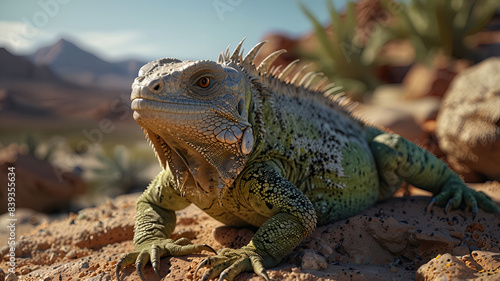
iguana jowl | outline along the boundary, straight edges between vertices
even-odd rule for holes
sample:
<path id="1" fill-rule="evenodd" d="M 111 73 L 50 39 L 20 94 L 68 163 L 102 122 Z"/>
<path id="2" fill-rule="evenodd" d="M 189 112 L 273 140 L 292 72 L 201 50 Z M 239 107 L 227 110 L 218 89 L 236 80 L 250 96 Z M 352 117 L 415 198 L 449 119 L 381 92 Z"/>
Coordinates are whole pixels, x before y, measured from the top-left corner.
<path id="1" fill-rule="evenodd" d="M 175 59 L 162 59 L 149 63 L 142 67 L 134 83 L 131 98 L 134 117 L 152 144 L 163 169 L 138 199 L 134 239 L 136 251 L 126 254 L 118 263 L 116 269 L 117 278 L 122 268 L 135 262 L 138 273 L 143 280 L 143 269 L 149 260 L 158 274 L 159 258 L 168 255 L 184 255 L 213 249 L 203 244 L 192 245 L 186 238 L 175 241 L 169 238 L 176 225 L 175 212 L 193 203 L 210 215 L 225 224 L 235 226 L 252 225 L 260 227 L 249 244 L 241 249 L 223 249 L 216 255 L 205 258 L 197 268 L 210 267 L 201 280 L 216 278 L 231 280 L 243 271 L 253 271 L 269 281 L 265 268 L 275 267 L 302 239 L 313 231 L 316 226 L 354 215 L 380 200 L 390 197 L 403 181 L 432 192 L 436 196 L 430 201 L 446 208 L 456 208 L 462 203 L 472 208 L 475 215 L 479 206 L 488 211 L 499 213 L 496 207 L 486 195 L 470 189 L 443 163 L 426 151 L 395 134 L 389 134 L 367 125 L 352 116 L 339 99 L 327 96 L 332 86 L 317 81 L 314 73 L 290 75 L 296 63 L 284 68 L 268 68 L 281 51 L 274 52 L 258 66 L 254 66 L 253 60 L 264 43 L 259 43 L 243 58 L 240 52 L 241 42 L 232 55 L 227 51 L 220 55 L 218 61 L 182 61 Z"/>

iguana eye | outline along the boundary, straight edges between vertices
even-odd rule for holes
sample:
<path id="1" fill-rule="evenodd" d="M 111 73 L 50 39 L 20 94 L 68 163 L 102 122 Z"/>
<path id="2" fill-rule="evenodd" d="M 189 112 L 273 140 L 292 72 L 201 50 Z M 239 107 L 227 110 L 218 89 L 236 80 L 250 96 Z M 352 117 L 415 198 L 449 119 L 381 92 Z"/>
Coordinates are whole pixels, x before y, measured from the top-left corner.
<path id="1" fill-rule="evenodd" d="M 206 88 L 209 87 L 210 83 L 210 79 L 207 77 L 202 77 L 197 81 L 197 85 L 202 88 Z"/>

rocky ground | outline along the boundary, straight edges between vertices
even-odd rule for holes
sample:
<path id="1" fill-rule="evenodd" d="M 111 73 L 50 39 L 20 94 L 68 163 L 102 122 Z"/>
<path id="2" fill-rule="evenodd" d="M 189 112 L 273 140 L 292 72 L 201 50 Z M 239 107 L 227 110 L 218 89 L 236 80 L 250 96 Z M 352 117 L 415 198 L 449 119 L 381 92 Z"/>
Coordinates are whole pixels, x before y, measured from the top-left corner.
<path id="1" fill-rule="evenodd" d="M 277 280 L 500 280 L 500 217 L 481 211 L 474 221 L 469 211 L 458 209 L 445 214 L 441 208 L 435 206 L 427 214 L 425 210 L 430 198 L 428 194 L 411 187 L 399 191 L 395 197 L 375 205 L 356 216 L 319 227 L 276 267 L 268 270 L 269 277 Z M 122 195 L 96 207 L 83 209 L 76 214 L 60 215 L 56 218 L 27 209 L 16 209 L 16 231 L 15 264 L 10 264 L 10 249 L 5 247 L 0 250 L 0 280 L 73 280 L 116 280 L 115 267 L 118 259 L 125 253 L 134 250 L 132 244 L 135 201 L 139 194 Z M 391 130 L 425 147 L 438 157 L 445 159 L 458 150 L 443 152 L 436 136 L 437 116 L 442 110 L 442 97 L 453 78 L 469 66 L 466 62 L 454 61 L 441 63 L 438 68 L 430 70 L 414 64 L 405 78 L 380 87 L 356 109 L 356 115 Z M 173 240 L 184 237 L 195 243 L 207 243 L 217 250 L 227 247 L 241 247 L 249 241 L 255 232 L 254 228 L 236 228 L 224 226 L 195 207 L 191 206 L 177 213 L 177 227 L 172 236 Z M 200 261 L 210 253 L 202 253 L 180 257 L 166 257 L 161 260 L 160 279 L 155 274 L 149 264 L 145 270 L 147 280 L 194 280 L 194 271 Z M 39 193 L 29 192 L 30 198 L 21 200 L 40 207 L 39 201 L 48 202 L 44 196 L 58 203 L 67 203 L 69 196 L 60 192 L 68 185 L 78 194 L 78 182 L 66 176 L 65 185 L 57 186 L 50 181 L 33 180 L 33 169 L 17 170 L 20 179 Z M 481 94 L 491 98 L 480 100 L 485 109 L 476 110 L 468 120 L 477 121 L 479 116 L 498 116 L 498 83 L 489 86 L 488 91 L 476 86 L 487 80 L 481 76 L 469 84 L 481 90 Z M 486 168 L 498 167 L 499 128 L 500 120 L 488 120 L 495 133 L 481 145 L 485 156 L 472 164 L 477 169 L 482 162 Z M 471 184 L 472 188 L 486 192 L 500 207 L 500 184 L 497 178 L 489 177 L 493 181 Z M 0 246 L 5 245 L 11 235 L 7 214 L 0 217 Z M 279 36 L 278 45 L 267 44 L 269 52 L 283 48 L 292 49 L 294 42 Z M 121 272 L 121 280 L 139 280 L 134 267 L 130 266 Z M 472 109 L 478 108 L 478 99 L 471 95 L 469 89 L 461 92 L 470 99 Z M 236 280 L 263 280 L 252 273 L 243 273 Z M 461 175 L 469 181 L 485 181 L 484 172 L 479 176 Z M 485 127 L 474 124 L 470 126 L 483 137 Z M 285 57 L 283 64 L 295 59 L 290 51 Z M 440 128 L 457 128 L 461 130 L 462 126 L 449 124 Z M 495 71 L 489 71 L 491 79 L 498 81 Z M 468 103 L 456 97 L 456 102 L 467 107 Z M 493 50 L 498 50 L 498 40 L 491 44 Z M 454 141 L 458 143 L 460 136 L 452 134 Z M 386 70 L 384 77 L 394 73 Z M 303 43 L 308 43 L 310 38 L 306 37 Z M 9 270 L 16 274 L 8 276 Z"/>
<path id="2" fill-rule="evenodd" d="M 429 199 L 416 189 L 410 188 L 411 196 L 396 197 L 378 204 L 356 216 L 317 228 L 313 234 L 302 242 L 278 267 L 269 270 L 269 276 L 276 280 L 408 280 L 461 279 L 482 278 L 486 280 L 500 280 L 500 219 L 491 214 L 482 212 L 473 221 L 470 213 L 462 210 L 454 210 L 445 215 L 441 208 L 435 207 L 428 213 L 424 212 Z M 119 197 L 95 208 L 89 208 L 50 223 L 45 216 L 27 213 L 24 218 L 20 217 L 18 228 L 25 224 L 24 234 L 18 233 L 16 252 L 15 272 L 20 280 L 116 280 L 114 269 L 117 261 L 123 253 L 133 250 L 132 240 L 136 193 Z M 239 247 L 247 243 L 256 229 L 227 227 L 211 218 L 192 205 L 178 214 L 177 227 L 171 238 L 185 237 L 196 243 L 206 243 L 218 250 L 225 247 Z M 194 280 L 194 271 L 198 263 L 210 253 L 203 253 L 177 258 L 166 257 L 161 260 L 161 280 Z M 483 183 L 472 186 L 487 193 L 500 203 L 500 182 Z M 121 274 L 122 280 L 140 280 L 133 267 L 127 267 Z M 7 274 L 10 267 L 8 263 L 8 249 L 4 248 L 1 253 L 3 257 L 0 266 Z M 239 276 L 236 280 L 261 280 L 255 274 L 246 273 Z M 159 280 L 148 265 L 145 271 L 149 281 Z M 38 221 L 39 225 L 30 229 L 29 225 Z M 2 226 L 3 236 L 8 234 Z"/>
<path id="3" fill-rule="evenodd" d="M 356 216 L 320 227 L 275 268 L 269 270 L 269 276 L 275 280 L 452 280 L 459 279 L 500 280 L 500 218 L 488 213 L 480 212 L 476 219 L 472 220 L 471 213 L 463 210 L 454 210 L 445 215 L 441 208 L 435 206 L 430 213 L 424 213 L 430 194 L 411 188 L 397 192 L 395 197 L 385 202 L 379 203 Z M 28 209 L 16 209 L 16 258 L 14 270 L 17 277 L 0 275 L 0 281 L 7 280 L 116 280 L 114 269 L 122 254 L 133 250 L 132 242 L 135 201 L 139 194 L 132 194 L 118 197 L 94 208 L 86 208 L 76 214 L 60 215 L 56 218 Z M 433 135 L 440 100 L 432 96 L 410 100 L 402 98 L 402 88 L 398 86 L 383 86 L 375 92 L 369 103 L 360 104 L 356 110 L 356 114 L 373 123 L 378 124 L 424 146 L 437 156 L 443 157 Z M 211 218 L 192 205 L 178 214 L 177 227 L 171 238 L 185 237 L 196 243 L 207 243 L 217 250 L 226 247 L 241 247 L 251 239 L 256 229 L 227 227 Z M 210 253 L 204 253 L 177 258 L 166 257 L 161 260 L 161 280 L 194 280 L 194 271 L 198 263 Z M 486 192 L 500 205 L 500 184 L 497 180 L 484 183 L 470 184 L 474 188 Z M 0 240 L 4 246 L 10 234 L 6 214 L 0 220 Z M 10 250 L 4 247 L 0 252 L 1 258 L 0 267 L 7 274 L 11 268 L 9 261 Z M 132 265 L 121 272 L 121 280 L 140 280 Z M 239 276 L 236 280 L 262 280 L 254 274 L 246 273 Z M 148 265 L 145 272 L 149 281 L 159 280 Z M 39 180 L 34 180 L 32 186 L 44 189 Z M 30 176 L 22 177 L 26 182 Z M 42 199 L 34 197 L 35 202 Z"/>

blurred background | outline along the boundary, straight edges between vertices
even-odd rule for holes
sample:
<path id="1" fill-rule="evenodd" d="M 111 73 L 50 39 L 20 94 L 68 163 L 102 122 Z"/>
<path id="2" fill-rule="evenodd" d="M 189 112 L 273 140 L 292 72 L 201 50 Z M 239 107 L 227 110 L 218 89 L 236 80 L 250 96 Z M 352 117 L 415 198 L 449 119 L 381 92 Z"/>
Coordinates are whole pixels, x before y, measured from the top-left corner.
<path id="1" fill-rule="evenodd" d="M 273 64 L 284 65 L 298 59 L 311 70 L 321 72 L 343 92 L 358 103 L 356 114 L 418 143 L 452 165 L 468 182 L 500 181 L 499 147 L 500 87 L 490 85 L 495 80 L 500 81 L 498 71 L 485 71 L 493 78 L 472 80 L 468 85 L 488 85 L 473 87 L 484 90 L 470 95 L 470 89 L 458 90 L 458 97 L 447 97 L 455 78 L 500 54 L 500 2 L 496 0 L 420 0 L 394 1 L 388 0 L 340 1 L 264 1 L 226 0 L 200 1 L 29 0 L 25 1 L 0 0 L 0 144 L 1 186 L 7 186 L 7 168 L 16 167 L 16 207 L 48 212 L 75 210 L 97 204 L 110 197 L 143 190 L 160 168 L 139 127 L 133 119 L 129 104 L 130 87 L 140 67 L 149 61 L 165 57 L 182 59 L 215 59 L 228 45 L 235 46 L 246 36 L 244 47 L 246 51 L 262 40 L 268 40 L 257 60 L 278 49 L 288 50 Z M 445 97 L 475 110 L 461 116 L 464 109 L 456 106 L 445 106 Z M 448 117 L 440 123 L 440 115 L 458 116 L 453 124 Z M 0 192 L 2 203 L 8 199 L 3 187 Z M 462 130 L 464 125 L 481 130 Z M 6 204 L 2 204 L 1 213 L 6 212 Z"/>

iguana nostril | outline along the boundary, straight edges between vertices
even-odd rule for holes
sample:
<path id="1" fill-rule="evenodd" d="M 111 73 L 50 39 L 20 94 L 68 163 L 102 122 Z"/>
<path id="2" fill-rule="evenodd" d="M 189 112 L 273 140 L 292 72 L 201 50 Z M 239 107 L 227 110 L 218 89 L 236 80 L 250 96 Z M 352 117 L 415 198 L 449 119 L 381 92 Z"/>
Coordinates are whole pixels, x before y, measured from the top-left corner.
<path id="1" fill-rule="evenodd" d="M 152 81 L 147 85 L 147 86 L 150 92 L 151 91 L 153 93 L 159 93 L 163 90 L 164 86 L 164 82 L 163 79 L 156 79 Z"/>

